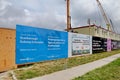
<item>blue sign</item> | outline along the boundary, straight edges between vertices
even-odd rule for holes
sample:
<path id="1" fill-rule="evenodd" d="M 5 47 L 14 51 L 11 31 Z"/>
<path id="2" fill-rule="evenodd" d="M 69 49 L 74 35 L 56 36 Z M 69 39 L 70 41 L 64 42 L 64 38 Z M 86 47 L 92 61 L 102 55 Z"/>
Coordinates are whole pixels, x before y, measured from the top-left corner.
<path id="1" fill-rule="evenodd" d="M 40 28 L 36 28 L 27 26 L 20 25 L 16 25 L 16 64 L 21 64 L 37 62 L 48 60 L 51 60 L 63 58 L 67 58 L 68 56 L 68 33 L 66 32 L 52 30 Z"/>

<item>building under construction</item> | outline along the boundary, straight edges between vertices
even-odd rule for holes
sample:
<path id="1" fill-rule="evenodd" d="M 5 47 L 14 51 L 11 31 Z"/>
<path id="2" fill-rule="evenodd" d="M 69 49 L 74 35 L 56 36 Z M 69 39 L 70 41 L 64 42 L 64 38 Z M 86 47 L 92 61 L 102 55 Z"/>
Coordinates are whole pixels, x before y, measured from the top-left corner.
<path id="1" fill-rule="evenodd" d="M 69 11 L 70 7 L 70 0 L 67 0 L 67 30 L 66 28 L 67 31 L 76 33 L 89 35 L 98 37 L 111 39 L 114 40 L 120 40 L 120 34 L 119 34 L 114 31 L 114 27 L 112 22 L 113 21 L 109 19 L 105 12 L 104 7 L 103 9 L 102 5 L 99 0 L 96 0 L 97 3 L 101 13 L 106 24 L 107 29 L 104 28 L 100 26 L 94 25 L 96 24 L 92 25 L 90 23 L 90 19 L 88 19 L 88 24 L 90 25 L 86 26 L 82 26 L 73 28 L 71 26 L 71 22 L 70 9 Z"/>
<path id="2" fill-rule="evenodd" d="M 89 35 L 98 37 L 107 38 L 114 40 L 120 40 L 120 34 L 118 34 L 114 32 L 113 32 L 101 27 L 102 26 L 90 25 L 88 26 L 77 27 L 75 28 L 71 28 L 71 31 L 76 33 Z"/>

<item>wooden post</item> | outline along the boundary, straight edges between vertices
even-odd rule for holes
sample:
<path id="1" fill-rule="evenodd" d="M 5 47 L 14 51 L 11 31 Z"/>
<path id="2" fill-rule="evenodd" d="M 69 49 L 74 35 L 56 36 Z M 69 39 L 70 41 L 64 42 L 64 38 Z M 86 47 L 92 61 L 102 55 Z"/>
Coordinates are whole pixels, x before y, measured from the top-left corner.
<path id="1" fill-rule="evenodd" d="M 71 28 L 70 24 L 71 26 L 70 19 L 70 0 L 66 0 L 67 2 L 66 1 L 67 5 L 67 29 L 68 33 L 69 31 Z"/>
<path id="2" fill-rule="evenodd" d="M 89 29 L 89 35 L 91 35 L 91 32 L 90 28 L 91 30 L 90 18 L 88 19 Z"/>

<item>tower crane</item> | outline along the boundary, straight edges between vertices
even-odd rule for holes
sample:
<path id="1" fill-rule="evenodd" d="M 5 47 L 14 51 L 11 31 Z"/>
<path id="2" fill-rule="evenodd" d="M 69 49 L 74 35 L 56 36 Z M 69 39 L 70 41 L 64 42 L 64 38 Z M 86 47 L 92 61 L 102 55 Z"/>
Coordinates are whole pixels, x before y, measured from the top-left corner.
<path id="1" fill-rule="evenodd" d="M 108 18 L 102 6 L 102 5 L 99 0 L 96 0 L 98 5 L 98 7 L 99 7 L 104 19 L 108 30 L 111 31 L 112 29 L 112 27 Z"/>

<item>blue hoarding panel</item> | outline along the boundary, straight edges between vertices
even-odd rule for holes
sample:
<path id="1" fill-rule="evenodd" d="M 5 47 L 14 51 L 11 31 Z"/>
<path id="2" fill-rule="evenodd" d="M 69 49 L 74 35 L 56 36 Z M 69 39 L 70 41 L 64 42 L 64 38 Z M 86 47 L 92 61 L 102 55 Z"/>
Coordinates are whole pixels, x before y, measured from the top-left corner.
<path id="1" fill-rule="evenodd" d="M 23 64 L 27 63 L 38 62 L 47 60 L 51 60 L 63 58 L 67 58 L 68 56 L 68 33 L 66 32 L 64 32 L 52 30 L 40 28 L 36 28 L 27 26 L 20 25 L 16 25 L 16 64 Z"/>

